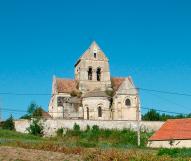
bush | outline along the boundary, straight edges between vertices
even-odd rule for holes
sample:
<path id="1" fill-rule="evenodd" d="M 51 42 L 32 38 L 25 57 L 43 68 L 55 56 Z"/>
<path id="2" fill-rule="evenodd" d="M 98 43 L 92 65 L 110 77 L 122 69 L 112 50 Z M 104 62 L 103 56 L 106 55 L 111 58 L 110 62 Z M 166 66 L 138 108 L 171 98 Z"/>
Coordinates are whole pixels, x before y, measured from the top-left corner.
<path id="1" fill-rule="evenodd" d="M 73 127 L 73 130 L 78 132 L 79 130 L 80 132 L 80 126 L 79 125 L 75 123 Z"/>
<path id="2" fill-rule="evenodd" d="M 58 137 L 62 137 L 63 135 L 64 129 L 63 128 L 59 128 L 56 132 Z"/>
<path id="3" fill-rule="evenodd" d="M 15 127 L 12 115 L 3 123 L 2 129 L 3 128 L 4 129 L 11 130 L 15 130 Z"/>
<path id="4" fill-rule="evenodd" d="M 89 132 L 91 129 L 89 125 L 87 125 L 86 130 L 86 132 Z"/>
<path id="5" fill-rule="evenodd" d="M 43 127 L 41 123 L 40 124 L 40 120 L 36 119 L 33 119 L 31 124 L 30 125 L 28 129 L 27 127 L 28 132 L 33 135 L 39 136 L 43 136 Z"/>
<path id="6" fill-rule="evenodd" d="M 76 135 L 80 135 L 80 126 L 79 125 L 75 123 L 73 127 L 73 134 Z"/>

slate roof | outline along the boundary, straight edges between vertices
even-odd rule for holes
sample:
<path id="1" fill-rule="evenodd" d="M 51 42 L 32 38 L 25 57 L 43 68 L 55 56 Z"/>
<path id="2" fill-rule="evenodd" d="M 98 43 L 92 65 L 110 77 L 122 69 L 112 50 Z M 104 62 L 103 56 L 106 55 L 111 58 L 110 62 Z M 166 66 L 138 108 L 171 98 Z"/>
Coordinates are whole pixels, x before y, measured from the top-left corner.
<path id="1" fill-rule="evenodd" d="M 165 122 L 159 130 L 152 135 L 149 139 L 150 141 L 154 141 L 171 140 L 186 140 L 191 139 L 191 118 L 186 118 L 188 119 L 170 119 Z"/>
<path id="2" fill-rule="evenodd" d="M 75 80 L 67 79 L 56 78 L 56 89 L 58 93 L 71 93 L 72 91 L 77 90 L 76 87 L 77 84 Z"/>

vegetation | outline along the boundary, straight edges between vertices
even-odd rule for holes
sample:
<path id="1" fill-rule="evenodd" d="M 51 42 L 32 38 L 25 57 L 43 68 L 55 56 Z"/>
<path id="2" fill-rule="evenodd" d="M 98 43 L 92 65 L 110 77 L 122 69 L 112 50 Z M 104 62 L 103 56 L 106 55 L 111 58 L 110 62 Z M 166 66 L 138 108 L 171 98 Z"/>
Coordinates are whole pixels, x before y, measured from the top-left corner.
<path id="1" fill-rule="evenodd" d="M 95 125 L 90 128 L 90 126 L 87 126 L 86 130 L 82 131 L 79 125 L 75 124 L 73 128 L 73 130 L 67 130 L 65 134 L 60 138 L 61 134 L 60 129 L 57 133 L 58 138 L 54 138 L 54 140 L 60 140 L 65 143 L 65 145 L 71 146 L 90 147 L 99 147 L 103 148 L 112 147 L 120 148 L 135 147 L 137 146 L 137 133 L 129 129 L 117 130 L 100 129 L 97 125 Z M 152 133 L 142 132 L 141 137 L 141 147 L 145 147 L 147 143 L 148 138 L 152 135 Z"/>
<path id="2" fill-rule="evenodd" d="M 191 149 L 150 149 L 145 147 L 140 148 L 136 147 L 136 135 L 132 131 L 124 129 L 120 131 L 114 130 L 103 130 L 96 126 L 91 127 L 87 126 L 87 129 L 84 131 L 79 130 L 77 123 L 73 129 L 74 130 L 70 130 L 65 134 L 60 136 L 63 137 L 45 138 L 28 134 L 22 134 L 14 131 L 6 130 L 0 130 L 0 146 L 11 146 L 16 148 L 21 147 L 27 149 L 35 149 L 47 151 L 57 152 L 74 155 L 79 155 L 83 160 L 90 161 L 95 161 L 99 160 L 106 161 L 122 161 L 126 160 L 131 161 L 188 161 L 191 157 Z M 118 143 L 118 145 L 122 143 L 124 146 L 113 146 L 112 143 Z M 145 139 L 141 138 L 143 144 Z M 90 140 L 96 138 L 93 142 Z M 76 140 L 78 144 L 74 144 Z M 97 148 L 91 148 L 95 146 Z M 148 136 L 149 134 L 144 133 Z M 97 144 L 96 139 L 98 142 Z"/>
<path id="3" fill-rule="evenodd" d="M 33 119 L 31 124 L 30 125 L 28 129 L 27 127 L 27 131 L 30 132 L 28 133 L 36 136 L 43 136 L 43 127 L 39 119 L 35 118 L 36 119 Z"/>
<path id="4" fill-rule="evenodd" d="M 187 157 L 191 157 L 191 149 L 189 148 L 180 148 L 182 149 L 178 148 L 169 149 L 165 148 L 161 148 L 161 150 L 160 148 L 157 154 L 157 155 L 161 156 L 166 155 L 176 158 L 174 157 L 180 157 L 184 158 Z"/>
<path id="5" fill-rule="evenodd" d="M 64 129 L 63 128 L 59 128 L 56 132 L 58 137 L 62 137 L 63 135 Z"/>
<path id="6" fill-rule="evenodd" d="M 11 139 L 17 141 L 22 141 L 29 140 L 27 141 L 36 140 L 38 141 L 39 140 L 43 140 L 43 138 L 29 134 L 25 134 L 14 131 L 6 130 L 1 129 L 0 132 L 0 137 L 1 141 L 4 139 L 9 140 L 7 139 Z"/>
<path id="7" fill-rule="evenodd" d="M 11 130 L 15 130 L 15 124 L 14 126 L 13 116 L 12 115 L 3 123 L 2 128 L 4 129 Z"/>
<path id="8" fill-rule="evenodd" d="M 41 118 L 42 116 L 43 111 L 42 107 L 38 105 L 34 102 L 32 102 L 29 106 L 27 112 L 28 113 L 20 117 L 20 119 L 26 119 L 37 118 Z"/>
<path id="9" fill-rule="evenodd" d="M 143 115 L 142 116 L 142 120 L 147 121 L 166 121 L 167 119 L 171 119 L 186 118 L 191 118 L 191 114 L 184 115 L 180 114 L 176 115 L 170 115 L 163 113 L 162 114 L 153 109 L 150 110 L 146 113 Z"/>
<path id="10" fill-rule="evenodd" d="M 69 94 L 73 97 L 81 97 L 82 94 L 83 93 L 78 90 L 74 90 Z"/>

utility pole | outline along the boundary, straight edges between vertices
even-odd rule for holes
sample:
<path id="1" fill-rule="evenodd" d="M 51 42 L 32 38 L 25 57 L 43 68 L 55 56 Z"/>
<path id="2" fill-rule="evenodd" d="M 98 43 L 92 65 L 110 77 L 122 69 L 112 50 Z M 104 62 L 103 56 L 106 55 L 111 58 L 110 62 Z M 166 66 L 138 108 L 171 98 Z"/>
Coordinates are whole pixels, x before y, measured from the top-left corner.
<path id="1" fill-rule="evenodd" d="M 141 134 L 140 129 L 140 120 L 141 122 L 140 113 L 140 102 L 139 93 L 139 89 L 137 89 L 138 91 L 138 98 L 137 96 L 138 100 L 137 98 L 138 103 L 137 110 L 137 145 L 140 146 L 140 132 Z"/>

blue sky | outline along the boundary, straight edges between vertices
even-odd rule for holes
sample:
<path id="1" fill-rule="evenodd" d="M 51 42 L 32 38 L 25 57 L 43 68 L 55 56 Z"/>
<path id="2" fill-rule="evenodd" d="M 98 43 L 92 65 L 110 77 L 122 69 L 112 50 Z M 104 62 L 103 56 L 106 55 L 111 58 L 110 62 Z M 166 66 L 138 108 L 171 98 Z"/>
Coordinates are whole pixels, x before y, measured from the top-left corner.
<path id="1" fill-rule="evenodd" d="M 191 9 L 191 2 L 183 0 L 147 0 L 143 1 L 113 0 L 114 1 L 102 0 L 93 1 L 87 0 L 64 0 L 60 1 L 26 0 L 8 0 L 0 2 L 0 93 L 4 92 L 27 93 L 51 93 L 52 76 L 73 78 L 74 65 L 76 61 L 94 39 L 98 43 L 110 60 L 110 68 L 112 76 L 132 76 L 136 85 L 143 88 L 172 91 L 187 93 L 191 93 Z M 145 92 L 141 91 L 141 99 L 142 105 L 146 107 L 177 112 L 186 113 L 191 112 L 191 101 L 190 97 Z M 35 101 L 47 110 L 49 96 L 26 96 L 0 95 L 0 106 L 3 108 L 22 110 L 26 110 L 28 105 L 31 101 Z M 2 110 L 4 119 L 12 112 L 15 117 L 19 117 L 22 113 L 6 111 Z"/>

